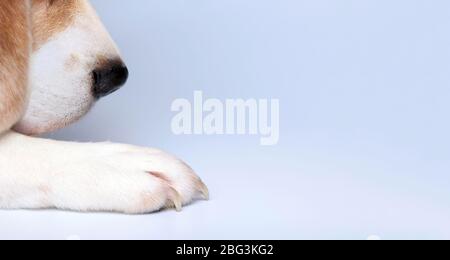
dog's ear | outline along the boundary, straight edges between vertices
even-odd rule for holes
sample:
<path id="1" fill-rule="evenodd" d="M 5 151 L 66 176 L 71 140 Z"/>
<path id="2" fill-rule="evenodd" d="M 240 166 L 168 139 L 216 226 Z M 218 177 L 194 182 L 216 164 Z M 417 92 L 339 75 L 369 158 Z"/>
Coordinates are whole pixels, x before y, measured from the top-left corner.
<path id="1" fill-rule="evenodd" d="M 31 49 L 30 4 L 30 0 L 0 0 L 0 133 L 10 129 L 13 125 L 19 121 L 26 107 L 28 92 L 28 76 L 29 60 Z"/>

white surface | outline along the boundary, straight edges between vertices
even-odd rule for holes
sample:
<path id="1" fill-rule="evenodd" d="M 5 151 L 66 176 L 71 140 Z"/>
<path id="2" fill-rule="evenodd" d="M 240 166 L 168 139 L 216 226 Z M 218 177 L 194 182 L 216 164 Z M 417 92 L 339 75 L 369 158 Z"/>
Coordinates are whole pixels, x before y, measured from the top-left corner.
<path id="1" fill-rule="evenodd" d="M 301 174 L 285 172 L 281 168 L 262 178 L 258 170 L 253 171 L 211 170 L 209 174 L 203 175 L 211 190 L 212 200 L 207 202 L 201 201 L 187 207 L 180 214 L 172 210 L 144 216 L 132 216 L 113 214 L 87 214 L 52 211 L 0 211 L 0 239 L 21 239 L 25 238 L 40 239 L 230 239 L 344 239 L 365 239 L 374 237 L 384 239 L 415 238 L 449 238 L 450 229 L 447 224 L 450 214 L 444 200 L 435 199 L 443 192 L 436 191 L 434 195 L 423 191 L 418 187 L 406 189 L 388 178 L 370 182 L 354 176 L 355 180 L 311 178 Z M 376 182 L 392 182 L 389 189 L 380 189 Z"/>

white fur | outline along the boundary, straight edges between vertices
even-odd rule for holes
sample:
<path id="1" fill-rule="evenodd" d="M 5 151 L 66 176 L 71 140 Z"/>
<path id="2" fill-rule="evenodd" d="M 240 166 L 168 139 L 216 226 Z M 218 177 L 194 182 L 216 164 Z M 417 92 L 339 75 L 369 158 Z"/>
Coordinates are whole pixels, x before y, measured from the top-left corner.
<path id="1" fill-rule="evenodd" d="M 199 195 L 207 196 L 207 190 L 201 181 L 192 171 L 189 167 L 174 157 L 159 150 L 142 148 L 126 145 L 106 143 L 73 143 L 48 140 L 29 137 L 13 132 L 9 132 L 0 137 L 0 208 L 16 209 L 21 208 L 33 209 L 46 208 L 56 208 L 83 211 L 111 211 L 129 213 L 143 213 L 152 212 L 168 206 L 175 205 L 178 209 L 183 204 L 189 203 Z M 159 174 L 152 176 L 151 172 Z"/>
<path id="2" fill-rule="evenodd" d="M 84 2 L 85 6 L 75 19 L 73 24 L 64 31 L 56 35 L 32 55 L 31 61 L 30 84 L 30 101 L 25 115 L 15 129 L 21 132 L 36 135 L 61 128 L 77 120 L 88 112 L 95 101 L 92 94 L 92 73 L 96 66 L 99 59 L 121 59 L 118 49 L 93 9 L 88 2 Z"/>

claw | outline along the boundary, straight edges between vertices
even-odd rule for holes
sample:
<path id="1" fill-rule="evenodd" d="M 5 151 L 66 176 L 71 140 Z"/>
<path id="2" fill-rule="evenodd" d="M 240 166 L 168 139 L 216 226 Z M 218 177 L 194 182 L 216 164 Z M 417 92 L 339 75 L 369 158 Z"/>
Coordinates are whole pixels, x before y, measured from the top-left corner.
<path id="1" fill-rule="evenodd" d="M 180 194 L 175 189 L 171 188 L 170 187 L 171 191 L 169 196 L 169 200 L 170 202 L 168 206 L 169 207 L 174 207 L 177 212 L 181 212 L 182 210 L 182 198 Z"/>
<path id="2" fill-rule="evenodd" d="M 210 199 L 210 195 L 208 187 L 200 180 L 199 179 L 198 188 L 199 192 L 201 193 L 202 197 L 204 200 L 208 200 Z"/>

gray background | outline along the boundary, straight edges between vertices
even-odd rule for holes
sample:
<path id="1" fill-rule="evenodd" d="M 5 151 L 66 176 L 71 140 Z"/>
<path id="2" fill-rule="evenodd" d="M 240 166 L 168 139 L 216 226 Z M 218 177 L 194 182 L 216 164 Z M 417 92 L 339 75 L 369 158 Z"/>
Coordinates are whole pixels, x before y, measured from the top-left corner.
<path id="1" fill-rule="evenodd" d="M 450 145 L 448 116 L 450 91 L 450 2 L 443 0 L 308 0 L 94 0 L 94 4 L 121 49 L 132 73 L 127 87 L 99 103 L 89 115 L 79 123 L 51 136 L 63 140 L 94 141 L 108 140 L 161 148 L 170 151 L 189 162 L 210 187 L 213 199 L 208 202 L 198 202 L 179 213 L 168 211 L 146 216 L 126 216 L 110 214 L 82 214 L 52 211 L 0 211 L 0 238 L 68 238 L 237 239 L 294 239 L 316 238 L 365 239 L 371 235 L 385 239 L 400 238 L 450 238 Z M 253 136 L 173 136 L 170 128 L 172 100 L 180 97 L 192 99 L 193 90 L 203 90 L 206 97 L 225 98 L 279 98 L 281 103 L 281 138 L 278 146 L 264 147 L 258 145 L 259 139 Z"/>

